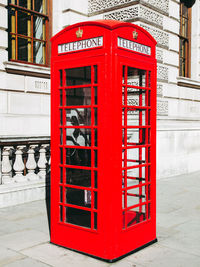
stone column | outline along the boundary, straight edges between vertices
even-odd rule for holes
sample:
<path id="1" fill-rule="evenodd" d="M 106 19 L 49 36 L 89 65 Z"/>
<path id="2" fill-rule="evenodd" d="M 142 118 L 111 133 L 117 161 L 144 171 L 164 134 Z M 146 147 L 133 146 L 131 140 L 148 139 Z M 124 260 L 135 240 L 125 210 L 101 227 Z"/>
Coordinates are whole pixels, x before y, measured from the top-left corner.
<path id="1" fill-rule="evenodd" d="M 38 146 L 36 145 L 30 145 L 29 147 L 28 154 L 28 158 L 26 163 L 26 167 L 28 171 L 28 175 L 27 173 L 26 178 L 29 180 L 37 180 L 39 179 L 38 175 L 35 174 L 35 170 L 37 166 L 35 159 L 35 151 L 34 149 Z"/>
<path id="2" fill-rule="evenodd" d="M 39 172 L 38 174 L 41 179 L 45 179 L 46 175 L 46 166 L 47 162 L 46 155 L 46 148 L 50 145 L 44 144 L 42 144 L 39 151 L 40 155 L 38 162 Z"/>
<path id="3" fill-rule="evenodd" d="M 13 183 L 14 181 L 14 180 L 11 176 L 11 175 L 10 171 L 11 173 L 12 168 L 9 158 L 11 148 L 12 149 L 14 148 L 12 147 L 6 146 L 3 148 L 2 157 L 2 184 L 6 184 Z"/>
<path id="4" fill-rule="evenodd" d="M 23 173 L 25 166 L 23 162 L 22 157 L 24 147 L 27 147 L 25 146 L 17 146 L 17 149 L 15 153 L 16 155 L 15 161 L 13 166 L 13 170 L 14 169 L 16 174 L 15 175 L 14 177 L 13 177 L 16 182 L 23 182 L 27 180 L 25 176 L 24 177 Z"/>

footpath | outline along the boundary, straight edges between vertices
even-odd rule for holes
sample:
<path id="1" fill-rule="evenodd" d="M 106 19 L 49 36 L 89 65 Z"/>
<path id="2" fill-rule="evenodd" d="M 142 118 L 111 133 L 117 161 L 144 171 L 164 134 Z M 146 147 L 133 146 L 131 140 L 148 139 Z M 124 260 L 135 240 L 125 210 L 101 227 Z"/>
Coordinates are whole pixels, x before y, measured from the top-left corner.
<path id="1" fill-rule="evenodd" d="M 66 267 L 189 267 L 200 267 L 200 172 L 191 174 L 161 179 L 157 181 L 157 234 L 158 242 L 115 263 L 106 263 L 92 258 L 54 245 L 49 243 L 49 229 L 45 201 L 37 201 L 17 206 L 0 209 L 0 266 L 13 267 L 43 267 L 47 266 Z"/>

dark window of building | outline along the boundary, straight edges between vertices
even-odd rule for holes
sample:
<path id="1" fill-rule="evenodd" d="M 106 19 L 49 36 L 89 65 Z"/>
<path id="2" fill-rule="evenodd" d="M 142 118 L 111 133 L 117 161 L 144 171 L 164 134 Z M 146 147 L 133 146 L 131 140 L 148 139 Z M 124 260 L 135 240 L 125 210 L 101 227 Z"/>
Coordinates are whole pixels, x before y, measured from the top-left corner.
<path id="1" fill-rule="evenodd" d="M 180 43 L 179 60 L 179 75 L 185 77 L 190 77 L 190 62 L 191 52 L 190 54 L 191 46 L 191 8 L 187 8 L 184 3 L 181 3 L 180 6 L 180 36 L 179 34 L 180 39 Z"/>
<path id="2" fill-rule="evenodd" d="M 49 27 L 49 8 L 50 0 L 8 0 L 8 8 L 9 16 L 8 14 L 9 34 L 9 60 L 35 64 L 45 65 L 49 65 L 48 53 Z"/>

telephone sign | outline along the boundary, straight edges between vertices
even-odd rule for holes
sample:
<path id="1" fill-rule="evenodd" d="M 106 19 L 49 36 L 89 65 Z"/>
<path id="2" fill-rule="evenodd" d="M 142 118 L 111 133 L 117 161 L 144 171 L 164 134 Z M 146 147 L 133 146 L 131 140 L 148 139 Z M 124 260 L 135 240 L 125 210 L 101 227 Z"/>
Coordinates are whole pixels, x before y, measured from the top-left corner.
<path id="1" fill-rule="evenodd" d="M 56 244 L 109 262 L 113 262 L 156 241 L 156 67 L 155 50 L 156 42 L 150 34 L 142 28 L 134 24 L 110 20 L 101 20 L 79 23 L 67 27 L 52 38 L 51 81 L 51 222 L 51 242 Z"/>
<path id="2" fill-rule="evenodd" d="M 69 52 L 72 52 L 85 49 L 100 47 L 103 45 L 103 37 L 96 37 L 94 38 L 83 40 L 58 45 L 58 54 Z"/>

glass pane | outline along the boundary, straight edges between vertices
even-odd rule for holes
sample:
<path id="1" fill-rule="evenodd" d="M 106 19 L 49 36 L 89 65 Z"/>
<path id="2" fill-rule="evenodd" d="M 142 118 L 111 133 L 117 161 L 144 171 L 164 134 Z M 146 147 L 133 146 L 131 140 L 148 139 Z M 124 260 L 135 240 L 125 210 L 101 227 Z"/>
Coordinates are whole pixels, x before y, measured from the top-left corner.
<path id="1" fill-rule="evenodd" d="M 94 89 L 95 101 L 94 102 L 96 106 L 98 104 L 97 95 L 98 97 L 97 92 L 97 87 L 94 87 Z"/>
<path id="2" fill-rule="evenodd" d="M 127 88 L 127 105 L 132 106 L 145 106 L 145 100 L 146 90 L 137 89 L 133 88 Z"/>
<path id="3" fill-rule="evenodd" d="M 143 205 L 143 206 L 128 210 L 127 213 L 127 227 L 129 227 L 133 225 L 141 222 L 146 220 L 146 205 Z"/>
<path id="4" fill-rule="evenodd" d="M 63 148 L 60 148 L 60 162 L 62 165 L 63 161 Z"/>
<path id="5" fill-rule="evenodd" d="M 89 108 L 78 108 L 74 109 L 66 109 L 66 125 L 69 126 L 90 126 L 91 124 L 91 109 Z"/>
<path id="6" fill-rule="evenodd" d="M 139 167 L 135 168 L 130 170 L 129 169 L 127 174 L 128 182 L 127 180 L 128 186 L 129 186 L 138 184 L 139 182 L 142 183 L 142 182 L 144 183 L 148 181 L 147 172 L 149 167 Z"/>
<path id="7" fill-rule="evenodd" d="M 63 188 L 64 187 L 60 186 L 60 202 L 63 202 Z"/>
<path id="8" fill-rule="evenodd" d="M 131 126 L 145 126 L 146 111 L 140 109 L 134 108 L 127 108 L 128 120 L 128 125 Z"/>
<path id="9" fill-rule="evenodd" d="M 97 171 L 94 171 L 94 175 L 95 187 L 96 189 L 98 187 L 98 183 L 97 176 Z"/>
<path id="10" fill-rule="evenodd" d="M 67 207 L 66 208 L 66 222 L 76 225 L 77 225 L 89 228 L 91 227 L 91 213 L 88 211 L 78 209 Z"/>
<path id="11" fill-rule="evenodd" d="M 87 84 L 91 84 L 91 66 L 87 66 L 89 67 L 84 67 L 76 68 L 66 69 L 66 84 L 67 86 L 80 85 Z"/>
<path id="12" fill-rule="evenodd" d="M 15 4 L 16 5 L 17 4 L 17 0 L 9 0 L 8 3 L 11 4 Z"/>
<path id="13" fill-rule="evenodd" d="M 96 150 L 94 150 L 94 159 L 95 167 L 99 166 L 98 165 L 98 151 Z"/>
<path id="14" fill-rule="evenodd" d="M 123 66 L 122 73 L 122 81 L 123 85 L 125 82 L 125 68 L 126 70 L 125 66 Z"/>
<path id="15" fill-rule="evenodd" d="M 78 169 L 70 168 L 66 168 L 66 183 L 69 184 L 81 186 L 88 187 L 92 186 L 91 185 L 91 171 L 89 170 Z"/>
<path id="16" fill-rule="evenodd" d="M 60 85 L 62 88 L 63 84 L 63 71 L 61 70 L 59 70 L 60 76 Z"/>
<path id="17" fill-rule="evenodd" d="M 46 0 L 35 0 L 35 11 L 39 12 L 40 13 L 46 13 Z"/>
<path id="18" fill-rule="evenodd" d="M 63 207 L 61 206 L 59 206 L 60 220 L 62 223 L 63 219 Z"/>
<path id="19" fill-rule="evenodd" d="M 66 203 L 69 204 L 80 206 L 86 207 L 90 208 L 91 206 L 91 191 L 79 189 L 70 188 L 66 188 Z"/>
<path id="20" fill-rule="evenodd" d="M 94 216 L 94 229 L 97 229 L 97 213 L 95 211 Z"/>
<path id="21" fill-rule="evenodd" d="M 67 148 L 66 151 L 66 164 L 70 165 L 83 166 L 91 166 L 91 150 L 89 149 L 81 149 Z"/>
<path id="22" fill-rule="evenodd" d="M 150 89 L 151 85 L 151 71 L 149 71 L 148 74 L 148 83 L 147 85 Z"/>
<path id="23" fill-rule="evenodd" d="M 130 67 L 128 67 L 127 76 L 127 84 L 135 86 L 139 86 L 144 87 L 146 86 L 146 71 L 144 70 L 134 68 Z"/>
<path id="24" fill-rule="evenodd" d="M 139 204 L 141 202 L 145 202 L 146 200 L 145 188 L 147 187 L 143 186 L 142 187 L 138 187 L 133 189 L 127 190 L 127 207 L 131 207 L 131 206 Z"/>
<path id="25" fill-rule="evenodd" d="M 61 127 L 60 132 L 60 145 L 63 145 L 63 129 Z"/>
<path id="26" fill-rule="evenodd" d="M 98 71 L 97 73 L 98 69 L 97 67 L 99 66 L 95 65 L 94 68 L 94 83 L 98 83 L 98 75 L 97 77 Z"/>
<path id="27" fill-rule="evenodd" d="M 94 141 L 94 146 L 98 146 L 98 130 L 96 128 L 94 131 L 94 135 L 95 141 L 94 139 L 95 143 Z"/>
<path id="28" fill-rule="evenodd" d="M 91 88 L 89 87 L 85 87 L 87 88 L 77 88 L 67 89 L 66 92 L 66 106 L 74 106 L 87 105 L 91 105 Z"/>
<path id="29" fill-rule="evenodd" d="M 18 60 L 24 61 L 28 61 L 28 39 L 18 38 Z M 30 46 L 30 43 L 29 44 Z"/>
<path id="30" fill-rule="evenodd" d="M 64 105 L 63 104 L 63 92 L 64 91 L 60 90 L 60 106 Z"/>
<path id="31" fill-rule="evenodd" d="M 135 148 L 133 149 L 127 149 L 127 165 L 128 167 L 144 164 L 146 163 L 146 159 L 145 154 L 146 148 Z"/>
<path id="32" fill-rule="evenodd" d="M 60 183 L 63 183 L 63 169 L 64 168 L 60 167 Z"/>
<path id="33" fill-rule="evenodd" d="M 71 128 L 67 128 L 66 131 L 66 144 L 70 146 L 91 146 L 91 129 L 87 129 Z"/>
<path id="34" fill-rule="evenodd" d="M 24 12 L 18 11 L 18 15 L 17 16 L 18 20 L 17 27 L 18 34 L 24 35 L 27 36 L 31 36 L 31 16 Z"/>
<path id="35" fill-rule="evenodd" d="M 32 7 L 31 2 L 33 1 L 29 0 L 19 0 L 19 6 L 30 9 L 32 9 Z"/>
<path id="36" fill-rule="evenodd" d="M 64 110 L 60 109 L 60 125 L 63 125 L 63 111 Z"/>
<path id="37" fill-rule="evenodd" d="M 33 37 L 37 39 L 42 39 L 43 41 L 43 29 L 44 19 L 38 16 L 34 16 L 33 19 Z"/>
<path id="38" fill-rule="evenodd" d="M 127 177 L 127 186 L 129 187 L 133 186 L 137 186 L 138 185 L 146 182 L 145 177 L 145 170 L 143 168 L 146 168 L 144 167 L 142 168 L 136 168 L 134 169 L 128 170 Z"/>
<path id="39" fill-rule="evenodd" d="M 94 125 L 98 125 L 98 112 L 97 108 L 94 108 L 94 114 L 95 118 L 93 119 L 95 119 L 94 123 L 96 124 Z"/>
<path id="40" fill-rule="evenodd" d="M 44 57 L 43 53 L 44 49 L 44 43 L 36 41 L 34 41 L 33 44 L 33 57 L 34 63 L 39 64 L 43 64 L 44 62 Z"/>
<path id="41" fill-rule="evenodd" d="M 11 47 L 10 48 L 9 54 L 10 52 L 9 56 L 10 58 L 15 60 L 16 58 L 16 39 L 14 35 L 10 35 L 10 37 L 9 42 Z"/>
<path id="42" fill-rule="evenodd" d="M 97 205 L 98 201 L 98 196 L 97 198 L 98 194 L 97 192 L 94 192 L 94 208 L 97 209 L 98 207 L 98 203 Z"/>

